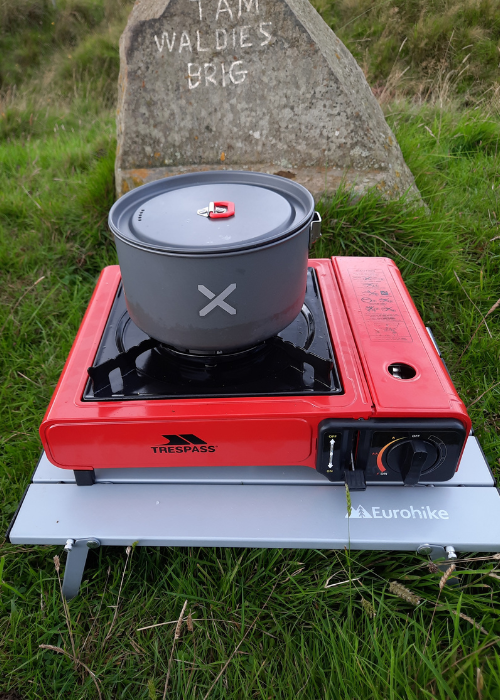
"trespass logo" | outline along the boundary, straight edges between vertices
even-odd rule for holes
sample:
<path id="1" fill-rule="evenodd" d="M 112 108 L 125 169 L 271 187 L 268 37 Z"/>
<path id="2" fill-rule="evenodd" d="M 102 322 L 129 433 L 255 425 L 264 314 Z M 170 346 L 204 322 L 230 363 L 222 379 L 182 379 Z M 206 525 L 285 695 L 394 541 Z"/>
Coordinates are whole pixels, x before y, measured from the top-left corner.
<path id="1" fill-rule="evenodd" d="M 192 434 L 183 434 L 181 435 L 162 435 L 168 442 L 155 446 L 151 446 L 151 448 L 155 454 L 160 453 L 198 453 L 215 452 L 218 446 L 209 445 L 202 439 Z"/>
<path id="2" fill-rule="evenodd" d="M 409 509 L 383 509 L 377 506 L 370 507 L 371 513 L 361 505 L 356 508 L 352 508 L 350 519 L 400 519 L 443 520 L 449 520 L 449 513 L 445 510 L 431 509 L 428 505 L 419 507 L 409 506 Z M 349 518 L 349 514 L 346 514 L 345 518 Z"/>

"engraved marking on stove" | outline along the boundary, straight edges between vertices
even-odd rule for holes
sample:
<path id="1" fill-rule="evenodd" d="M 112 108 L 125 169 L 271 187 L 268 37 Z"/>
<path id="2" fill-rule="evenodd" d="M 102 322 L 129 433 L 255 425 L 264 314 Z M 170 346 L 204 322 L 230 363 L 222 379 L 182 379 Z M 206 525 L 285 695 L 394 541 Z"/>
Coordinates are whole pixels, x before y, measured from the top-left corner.
<path id="1" fill-rule="evenodd" d="M 237 312 L 235 308 L 224 301 L 236 288 L 236 284 L 232 283 L 217 296 L 206 287 L 203 285 L 198 285 L 198 290 L 212 301 L 199 311 L 199 315 L 203 317 L 205 316 L 217 307 L 219 307 L 231 315 L 235 315 Z"/>
<path id="2" fill-rule="evenodd" d="M 360 311 L 371 341 L 395 341 L 405 343 L 412 343 L 413 339 L 402 312 L 404 308 L 404 300 L 398 301 L 398 293 L 392 290 L 384 271 L 380 269 L 356 269 L 348 271 Z"/>

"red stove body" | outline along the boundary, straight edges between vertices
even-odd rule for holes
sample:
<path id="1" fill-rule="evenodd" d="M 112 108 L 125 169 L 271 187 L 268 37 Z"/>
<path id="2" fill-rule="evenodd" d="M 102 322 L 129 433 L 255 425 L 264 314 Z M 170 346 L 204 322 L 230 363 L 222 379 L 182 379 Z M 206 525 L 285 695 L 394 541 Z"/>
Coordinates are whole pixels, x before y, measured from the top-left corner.
<path id="1" fill-rule="evenodd" d="M 89 381 L 88 368 L 93 365 L 121 280 L 119 266 L 104 268 L 39 431 L 48 459 L 59 468 L 75 470 L 78 483 L 92 483 L 84 479 L 96 468 L 302 465 L 317 469 L 331 480 L 344 479 L 346 471 L 362 472 L 364 480 L 399 480 L 409 483 L 449 480 L 457 468 L 471 425 L 465 408 L 393 262 L 386 258 L 340 257 L 308 261 L 316 276 L 343 392 L 334 394 L 175 398 L 88 401 L 83 396 Z"/>

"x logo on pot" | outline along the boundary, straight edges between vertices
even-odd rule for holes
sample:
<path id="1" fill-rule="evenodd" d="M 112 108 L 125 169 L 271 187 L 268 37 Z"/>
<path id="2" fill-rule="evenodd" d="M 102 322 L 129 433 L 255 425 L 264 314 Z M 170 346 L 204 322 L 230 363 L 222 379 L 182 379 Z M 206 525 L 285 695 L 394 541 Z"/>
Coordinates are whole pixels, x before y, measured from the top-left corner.
<path id="1" fill-rule="evenodd" d="M 237 314 L 236 309 L 223 300 L 236 289 L 236 284 L 232 283 L 217 296 L 203 285 L 198 285 L 198 290 L 208 298 L 211 299 L 210 303 L 199 311 L 199 316 L 205 316 L 213 310 L 214 308 L 219 307 L 232 315 Z"/>

